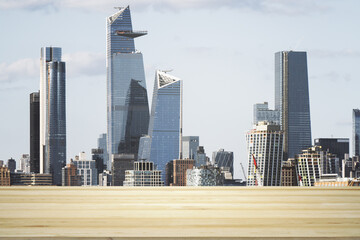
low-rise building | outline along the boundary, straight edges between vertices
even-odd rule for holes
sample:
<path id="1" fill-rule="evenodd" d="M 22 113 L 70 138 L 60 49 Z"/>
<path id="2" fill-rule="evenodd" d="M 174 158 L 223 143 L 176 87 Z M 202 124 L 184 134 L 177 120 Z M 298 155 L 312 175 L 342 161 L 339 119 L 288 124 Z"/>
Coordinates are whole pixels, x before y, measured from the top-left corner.
<path id="1" fill-rule="evenodd" d="M 296 163 L 295 159 L 291 158 L 287 159 L 289 160 L 283 162 L 282 167 L 281 186 L 298 186 L 298 181 L 297 183 L 298 177 L 296 173 Z"/>
<path id="2" fill-rule="evenodd" d="M 222 186 L 224 181 L 223 176 L 223 175 L 220 168 L 209 165 L 210 166 L 202 166 L 198 168 L 189 169 L 187 170 L 186 185 L 189 186 Z"/>
<path id="3" fill-rule="evenodd" d="M 73 162 L 77 169 L 77 174 L 81 176 L 81 185 L 84 186 L 91 186 L 98 185 L 98 172 L 96 168 L 96 164 L 95 160 L 86 160 L 86 156 L 84 152 L 83 152 L 78 156 L 76 156 L 74 161 Z"/>
<path id="4" fill-rule="evenodd" d="M 27 173 L 10 173 L 10 185 L 30 186 L 48 186 L 52 185 L 52 174 L 48 174 L 32 173 L 31 174 Z"/>
<path id="5" fill-rule="evenodd" d="M 110 171 L 104 170 L 103 172 L 99 174 L 99 186 L 111 186 L 112 184 L 112 175 Z"/>
<path id="6" fill-rule="evenodd" d="M 318 181 L 314 183 L 314 186 L 317 187 L 341 187 L 356 186 L 360 186 L 360 179 L 345 178 L 341 178 L 336 174 L 323 174 Z"/>
<path id="7" fill-rule="evenodd" d="M 164 183 L 161 179 L 161 170 L 155 170 L 154 164 L 153 162 L 145 161 L 136 161 L 138 162 L 134 162 L 133 170 L 126 170 L 125 173 L 125 181 L 123 182 L 123 186 L 162 186 L 165 184 Z"/>
<path id="8" fill-rule="evenodd" d="M 191 169 L 195 166 L 195 161 L 191 159 L 176 159 L 178 160 L 173 160 L 167 163 L 166 168 L 166 181 L 165 185 L 168 186 L 186 186 L 186 173 L 187 169 Z"/>
<path id="9" fill-rule="evenodd" d="M 6 167 L 2 165 L 0 167 L 0 186 L 10 186 L 10 170 Z"/>
<path id="10" fill-rule="evenodd" d="M 133 154 L 113 154 L 112 157 L 112 186 L 123 186 L 123 182 L 125 181 L 125 172 L 128 170 L 133 170 L 135 159 L 135 155 Z"/>
<path id="11" fill-rule="evenodd" d="M 71 158 L 71 162 L 64 167 L 62 169 L 62 186 L 81 186 L 82 182 L 81 177 L 82 179 L 81 175 L 78 174 L 77 168 L 72 159 Z"/>

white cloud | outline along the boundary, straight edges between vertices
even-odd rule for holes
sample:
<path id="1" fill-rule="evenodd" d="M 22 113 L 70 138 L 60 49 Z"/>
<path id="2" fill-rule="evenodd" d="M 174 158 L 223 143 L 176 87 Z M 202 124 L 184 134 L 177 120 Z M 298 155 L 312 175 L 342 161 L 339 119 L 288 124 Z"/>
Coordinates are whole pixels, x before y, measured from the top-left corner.
<path id="1" fill-rule="evenodd" d="M 25 80 L 26 79 L 34 77 L 39 76 L 40 69 L 39 66 L 39 59 L 38 59 L 24 58 L 26 59 L 21 59 L 11 63 L 0 63 L 0 82 L 10 82 L 15 81 L 21 79 Z"/>
<path id="2" fill-rule="evenodd" d="M 64 54 L 63 59 L 66 63 L 67 72 L 67 76 L 91 76 L 96 75 L 105 74 L 105 53 L 79 52 Z M 40 59 L 24 58 L 26 59 L 20 59 L 11 63 L 0 63 L 0 82 L 6 82 L 25 81 L 30 78 L 40 78 Z"/>
<path id="3" fill-rule="evenodd" d="M 328 58 L 347 57 L 353 57 L 355 58 L 360 57 L 360 52 L 358 51 L 353 50 L 349 49 L 337 50 L 324 50 L 317 49 L 313 50 L 309 50 L 308 53 L 315 57 L 324 58 Z"/>
<path id="4" fill-rule="evenodd" d="M 106 73 L 106 68 L 105 53 L 80 52 L 74 52 L 76 53 L 63 54 L 63 61 L 66 62 L 67 75 L 70 76 L 82 76 L 80 75 L 90 76 L 104 74 Z"/>
<path id="5" fill-rule="evenodd" d="M 125 0 L 121 1 L 109 0 L 54 0 L 0 0 L 0 9 L 11 9 L 42 10 L 55 9 L 72 8 L 86 10 L 102 11 L 107 12 L 110 8 L 118 6 L 124 6 L 131 5 L 132 10 L 139 11 L 151 9 L 162 11 L 166 10 L 177 11 L 189 9 L 216 9 L 220 8 L 243 9 L 268 13 L 275 13 L 291 15 L 298 14 L 307 14 L 313 12 L 325 11 L 329 9 L 328 5 L 324 4 L 324 1 L 304 0 L 298 1 L 300 0 L 151 0 Z"/>
<path id="6" fill-rule="evenodd" d="M 11 0 L 0 0 L 0 9 L 18 9 L 33 10 L 37 10 L 41 9 L 41 10 L 55 7 L 57 2 L 49 0 L 15 0 L 17 1 Z"/>

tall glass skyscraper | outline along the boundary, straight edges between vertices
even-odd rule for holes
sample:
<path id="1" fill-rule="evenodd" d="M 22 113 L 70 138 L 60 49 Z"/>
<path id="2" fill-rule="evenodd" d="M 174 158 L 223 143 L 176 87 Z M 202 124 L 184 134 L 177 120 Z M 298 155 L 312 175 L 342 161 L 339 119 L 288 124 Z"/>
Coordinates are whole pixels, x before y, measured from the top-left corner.
<path id="1" fill-rule="evenodd" d="M 275 110 L 280 110 L 280 121 L 281 127 L 284 132 L 284 146 L 285 158 L 294 158 L 295 154 L 300 154 L 301 151 L 311 147 L 311 128 L 310 115 L 309 96 L 308 83 L 307 60 L 306 52 L 283 51 L 275 53 Z"/>
<path id="2" fill-rule="evenodd" d="M 40 89 L 40 173 L 51 173 L 53 177 L 53 185 L 62 185 L 62 175 L 61 170 L 66 164 L 66 107 L 65 84 L 65 62 L 61 62 L 61 48 L 53 47 L 43 47 L 41 50 L 40 66 L 41 70 Z"/>
<path id="3" fill-rule="evenodd" d="M 139 140 L 142 135 L 147 133 L 149 121 L 149 111 L 147 94 L 142 54 L 135 49 L 134 38 L 148 34 L 143 31 L 133 31 L 129 6 L 123 8 L 119 8 L 118 12 L 107 18 L 107 59 L 106 63 L 107 71 L 107 141 L 109 157 L 107 167 L 111 169 L 111 155 L 120 153 L 134 154 L 138 153 Z"/>
<path id="4" fill-rule="evenodd" d="M 154 89 L 148 135 L 143 137 L 141 143 L 145 146 L 140 146 L 141 152 L 138 154 L 145 157 L 149 156 L 148 160 L 153 162 L 157 165 L 157 169 L 162 171 L 162 178 L 165 179 L 165 167 L 168 162 L 175 159 L 180 159 L 180 155 L 182 146 L 182 80 L 166 73 L 158 70 L 155 77 Z"/>
<path id="5" fill-rule="evenodd" d="M 352 115 L 353 121 L 353 127 L 352 131 L 353 139 L 353 156 L 359 156 L 360 154 L 360 110 L 358 109 L 353 109 L 353 117 Z"/>

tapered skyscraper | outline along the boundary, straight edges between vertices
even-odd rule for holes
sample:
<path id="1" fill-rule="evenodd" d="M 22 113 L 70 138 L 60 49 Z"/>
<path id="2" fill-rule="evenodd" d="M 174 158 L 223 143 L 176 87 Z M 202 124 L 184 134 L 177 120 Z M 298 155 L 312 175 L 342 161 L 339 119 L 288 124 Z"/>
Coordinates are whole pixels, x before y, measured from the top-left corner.
<path id="1" fill-rule="evenodd" d="M 306 52 L 283 51 L 275 53 L 275 110 L 280 110 L 280 120 L 281 128 L 284 132 L 284 148 L 285 158 L 294 158 L 295 154 L 300 154 L 302 150 L 309 148 L 311 145 L 311 126 L 310 117 L 309 94 L 308 83 L 307 60 Z"/>
<path id="2" fill-rule="evenodd" d="M 135 49 L 134 38 L 148 34 L 143 31 L 133 31 L 129 5 L 125 8 L 119 8 L 118 12 L 107 18 L 107 59 L 106 63 L 107 71 L 107 141 L 109 157 L 107 167 L 111 170 L 111 154 L 125 153 L 137 155 L 140 137 L 148 132 L 149 115 L 149 111 L 144 70 L 142 54 Z"/>
<path id="3" fill-rule="evenodd" d="M 62 180 L 61 170 L 66 164 L 66 116 L 65 75 L 65 63 L 61 61 L 61 48 L 51 47 L 43 47 L 41 50 L 40 66 L 41 70 L 40 89 L 40 173 L 51 173 L 53 176 L 53 184 L 60 185 Z"/>
<path id="4" fill-rule="evenodd" d="M 157 169 L 162 171 L 162 178 L 165 179 L 165 167 L 168 162 L 175 159 L 181 159 L 182 137 L 182 80 L 172 76 L 162 71 L 157 71 L 155 77 L 153 98 L 152 102 L 148 136 L 142 137 L 142 145 L 140 148 L 139 155 L 144 157 L 145 159 L 153 162 L 157 165 Z"/>

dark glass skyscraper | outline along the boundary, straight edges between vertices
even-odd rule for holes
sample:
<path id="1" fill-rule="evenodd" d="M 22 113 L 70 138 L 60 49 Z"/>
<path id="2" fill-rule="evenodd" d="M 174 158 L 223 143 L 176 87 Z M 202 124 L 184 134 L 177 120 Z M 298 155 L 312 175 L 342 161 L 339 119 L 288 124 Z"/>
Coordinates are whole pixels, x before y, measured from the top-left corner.
<path id="1" fill-rule="evenodd" d="M 152 102 L 148 136 L 142 137 L 140 150 L 144 152 L 139 152 L 139 156 L 143 156 L 157 165 L 157 169 L 162 171 L 162 179 L 165 179 L 165 167 L 168 162 L 175 159 L 179 159 L 181 151 L 182 143 L 181 139 L 182 133 L 182 80 L 172 76 L 162 71 L 157 71 L 155 77 L 153 98 Z"/>
<path id="2" fill-rule="evenodd" d="M 360 154 L 360 110 L 358 109 L 353 109 L 353 114 L 352 119 L 353 117 L 352 124 L 353 124 L 352 131 L 353 150 L 353 155 L 355 156 L 359 156 Z"/>
<path id="3" fill-rule="evenodd" d="M 118 12 L 107 18 L 107 109 L 107 125 L 108 151 L 109 155 L 108 164 L 108 169 L 111 165 L 111 154 L 135 154 L 135 159 L 138 152 L 139 140 L 142 135 L 147 133 L 149 121 L 149 111 L 144 70 L 142 53 L 135 49 L 134 38 L 148 34 L 143 31 L 139 32 L 133 31 L 129 5 L 125 8 L 119 8 Z"/>
<path id="4" fill-rule="evenodd" d="M 53 47 L 43 47 L 41 50 L 41 57 L 40 62 L 41 69 L 40 92 L 40 173 L 51 173 L 53 178 L 53 185 L 62 185 L 62 169 L 66 164 L 66 119 L 65 70 L 65 62 L 61 62 L 61 48 Z"/>
<path id="5" fill-rule="evenodd" d="M 40 115 L 39 96 L 39 92 L 35 92 L 30 94 L 30 172 L 37 173 L 41 172 L 40 171 Z"/>
<path id="6" fill-rule="evenodd" d="M 285 158 L 294 158 L 295 154 L 300 154 L 302 150 L 309 148 L 311 145 L 311 126 L 310 117 L 309 94 L 308 83 L 307 60 L 306 52 L 283 51 L 275 53 L 275 110 L 280 110 L 280 121 L 281 127 L 284 132 L 284 148 Z"/>
<path id="7" fill-rule="evenodd" d="M 229 151 L 224 151 L 224 149 L 219 149 L 218 151 L 214 152 L 213 153 L 212 160 L 214 164 L 218 166 L 218 167 L 228 171 L 232 173 L 232 177 L 234 173 L 233 168 L 233 160 L 234 162 L 233 152 Z"/>
<path id="8" fill-rule="evenodd" d="M 314 145 L 316 146 L 320 146 L 322 147 L 322 151 L 331 153 L 336 155 L 339 159 L 341 161 L 345 158 L 345 154 L 349 154 L 349 139 L 347 138 L 318 138 L 314 140 Z"/>

